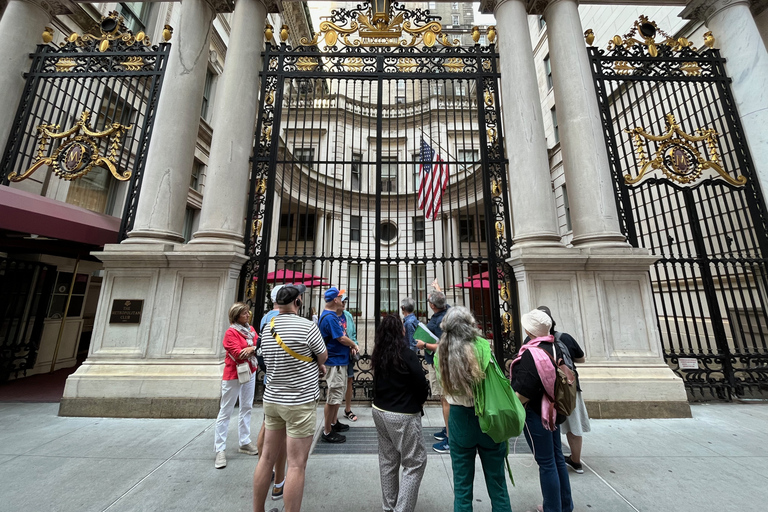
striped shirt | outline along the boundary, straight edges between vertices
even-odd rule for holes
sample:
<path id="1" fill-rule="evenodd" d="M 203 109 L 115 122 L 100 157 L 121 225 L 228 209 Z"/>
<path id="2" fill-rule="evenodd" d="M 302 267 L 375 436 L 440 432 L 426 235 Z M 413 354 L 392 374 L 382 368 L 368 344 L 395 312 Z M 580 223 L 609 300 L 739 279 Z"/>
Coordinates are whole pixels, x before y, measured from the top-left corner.
<path id="1" fill-rule="evenodd" d="M 315 362 L 300 361 L 289 354 L 278 345 L 271 332 L 270 324 L 268 322 L 261 331 L 262 353 L 267 367 L 266 386 L 263 399 L 266 402 L 284 405 L 297 405 L 311 402 L 319 398 L 319 376 L 318 367 Z M 311 357 L 313 353 L 319 355 L 326 351 L 323 339 L 316 324 L 294 314 L 280 314 L 274 317 L 276 331 L 286 346 L 301 355 Z"/>

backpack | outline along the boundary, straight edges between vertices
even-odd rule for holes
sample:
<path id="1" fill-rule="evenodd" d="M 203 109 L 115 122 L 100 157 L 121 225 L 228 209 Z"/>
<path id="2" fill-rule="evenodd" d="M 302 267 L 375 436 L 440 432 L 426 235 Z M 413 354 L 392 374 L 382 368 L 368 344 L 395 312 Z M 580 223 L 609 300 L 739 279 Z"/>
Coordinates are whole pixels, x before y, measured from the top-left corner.
<path id="1" fill-rule="evenodd" d="M 554 350 L 557 357 L 557 360 L 547 351 L 543 349 L 551 359 L 556 369 L 556 376 L 554 388 L 554 396 L 550 397 L 554 403 L 556 411 L 563 416 L 569 416 L 574 410 L 576 405 L 577 389 L 576 378 L 572 369 L 570 369 L 564 359 L 568 351 L 558 350 L 562 342 L 553 345 Z"/>
<path id="2" fill-rule="evenodd" d="M 574 363 L 571 356 L 570 351 L 566 345 L 561 340 L 561 332 L 556 331 L 554 336 L 555 340 L 555 343 L 560 349 L 563 361 L 572 371 L 575 370 Z"/>

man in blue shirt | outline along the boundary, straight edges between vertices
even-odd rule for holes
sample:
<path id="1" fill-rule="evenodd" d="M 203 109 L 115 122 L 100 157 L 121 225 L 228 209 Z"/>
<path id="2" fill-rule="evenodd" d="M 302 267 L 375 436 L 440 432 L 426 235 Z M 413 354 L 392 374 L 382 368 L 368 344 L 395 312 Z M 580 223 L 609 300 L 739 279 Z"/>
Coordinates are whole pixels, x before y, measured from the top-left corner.
<path id="1" fill-rule="evenodd" d="M 415 301 L 410 297 L 406 297 L 401 302 L 401 310 L 403 317 L 403 323 L 405 330 L 406 341 L 413 352 L 417 352 L 416 341 L 414 338 L 414 334 L 419 324 L 419 320 L 414 313 L 415 307 Z"/>
<path id="2" fill-rule="evenodd" d="M 344 399 L 347 383 L 347 370 L 350 360 L 350 353 L 357 352 L 356 343 L 346 335 L 345 328 L 346 322 L 343 314 L 338 313 L 343 306 L 341 298 L 345 291 L 332 286 L 324 295 L 326 305 L 319 319 L 318 326 L 325 342 L 328 352 L 326 381 L 327 385 L 327 399 L 324 411 L 324 430 L 321 438 L 328 443 L 342 443 L 346 441 L 346 437 L 338 433 L 348 430 L 349 426 L 337 420 L 339 408 Z"/>
<path id="3" fill-rule="evenodd" d="M 439 442 L 433 445 L 433 450 L 443 454 L 450 453 L 447 428 L 450 409 L 450 405 L 443 396 L 443 391 L 434 368 L 434 354 L 438 348 L 438 343 L 431 344 L 417 341 L 417 349 L 425 349 L 425 359 L 428 364 L 428 375 L 433 398 L 437 395 L 441 397 L 444 420 L 446 426 L 441 431 L 434 434 L 434 438 Z M 436 279 L 432 285 L 436 290 L 428 297 L 428 303 L 433 312 L 432 316 L 427 324 L 427 328 L 436 336 L 440 338 L 442 334 L 442 330 L 440 324 L 447 311 L 451 307 L 447 304 L 445 294 L 441 291 Z"/>

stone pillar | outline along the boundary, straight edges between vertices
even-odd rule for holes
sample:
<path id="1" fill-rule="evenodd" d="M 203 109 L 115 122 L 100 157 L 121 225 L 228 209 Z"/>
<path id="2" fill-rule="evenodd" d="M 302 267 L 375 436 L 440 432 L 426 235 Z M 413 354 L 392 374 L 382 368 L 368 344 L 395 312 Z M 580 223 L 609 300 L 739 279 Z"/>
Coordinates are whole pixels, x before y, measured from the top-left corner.
<path id="1" fill-rule="evenodd" d="M 733 80 L 731 86 L 739 115 L 764 194 L 768 193 L 768 122 L 768 53 L 751 11 L 749 2 L 745 0 L 692 0 L 681 14 L 683 18 L 704 21 L 715 37 L 715 47 L 720 49 L 722 56 L 726 59 L 725 70 Z"/>
<path id="2" fill-rule="evenodd" d="M 215 12 L 213 5 L 207 0 L 184 0 L 174 11 L 179 10 L 179 16 L 158 106 L 133 228 L 124 243 L 152 243 L 159 244 L 180 243 L 184 241 L 182 234 L 185 211 L 199 127 L 202 100 L 209 53 L 209 39 Z"/>
<path id="3" fill-rule="evenodd" d="M 212 139 L 204 197 L 198 230 L 193 236 L 192 243 L 226 244 L 244 247 L 243 240 L 244 219 L 246 215 L 247 192 L 250 169 L 249 158 L 252 150 L 259 91 L 259 73 L 261 66 L 262 37 L 266 21 L 266 8 L 262 0 L 238 0 L 233 16 L 225 67 L 217 89 Z"/>
<path id="4" fill-rule="evenodd" d="M 31 62 L 28 54 L 34 52 L 37 44 L 42 43 L 41 36 L 46 26 L 50 24 L 53 13 L 36 1 L 28 0 L 11 0 L 7 5 L 0 21 L 0 32 L 3 36 L 3 45 L 0 54 L 0 91 L 4 91 L 0 95 L 0 151 L 4 151 L 16 114 L 25 84 L 25 80 L 22 75 L 29 71 Z"/>
<path id="5" fill-rule="evenodd" d="M 554 199 L 552 192 L 548 157 L 537 78 L 532 53 L 525 0 L 499 0 L 494 10 L 499 36 L 498 45 L 501 80 L 501 99 L 504 123 L 504 133 L 509 161 L 509 177 L 514 241 L 516 246 L 536 245 L 541 246 L 561 246 Z"/>
<path id="6" fill-rule="evenodd" d="M 559 129 L 564 169 L 571 209 L 571 217 L 573 229 L 573 246 L 617 246 L 626 247 L 625 237 L 621 232 L 608 157 L 596 94 L 587 53 L 576 0 L 555 0 L 546 7 L 544 14 L 548 28 L 548 41 L 554 91 L 558 115 Z"/>

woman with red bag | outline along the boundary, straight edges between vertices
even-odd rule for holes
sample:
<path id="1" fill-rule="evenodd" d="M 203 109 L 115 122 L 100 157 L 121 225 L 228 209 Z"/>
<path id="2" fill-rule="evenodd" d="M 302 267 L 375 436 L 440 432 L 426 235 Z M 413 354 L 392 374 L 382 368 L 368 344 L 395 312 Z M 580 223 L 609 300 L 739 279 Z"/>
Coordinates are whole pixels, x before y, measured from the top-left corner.
<path id="1" fill-rule="evenodd" d="M 223 343 L 226 352 L 221 395 L 220 409 L 215 426 L 215 469 L 226 468 L 226 439 L 230 418 L 236 402 L 239 397 L 239 452 L 255 456 L 259 451 L 251 441 L 250 434 L 251 415 L 255 386 L 255 374 L 258 368 L 256 357 L 256 341 L 258 337 L 253 327 L 248 324 L 250 312 L 246 304 L 239 302 L 233 305 L 229 311 L 230 326 L 225 333 Z M 242 384 L 238 376 L 238 365 L 245 363 L 250 371 L 250 378 Z"/>

